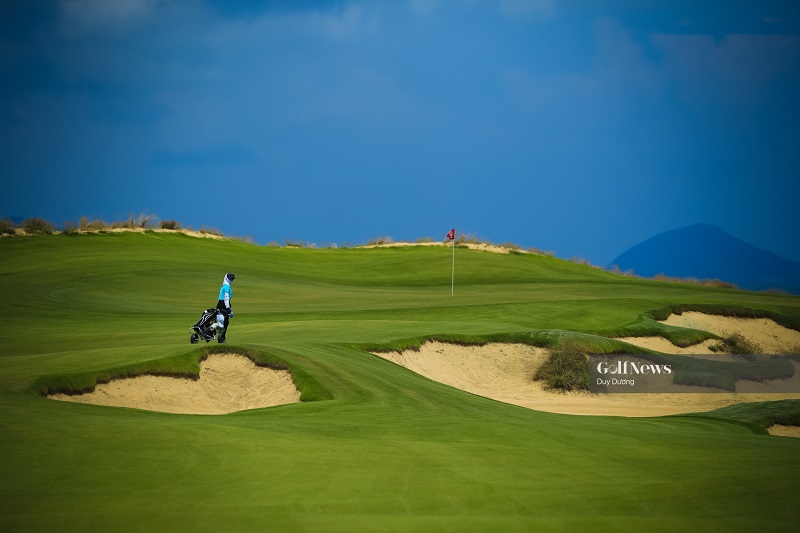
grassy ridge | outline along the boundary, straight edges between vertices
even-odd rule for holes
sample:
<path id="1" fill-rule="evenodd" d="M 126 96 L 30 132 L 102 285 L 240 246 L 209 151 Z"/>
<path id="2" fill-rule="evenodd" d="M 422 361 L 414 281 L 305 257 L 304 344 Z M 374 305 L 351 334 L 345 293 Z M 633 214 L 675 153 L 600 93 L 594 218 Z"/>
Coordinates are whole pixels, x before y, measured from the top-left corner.
<path id="1" fill-rule="evenodd" d="M 246 356 L 258 366 L 280 370 L 288 370 L 301 393 L 300 401 L 318 401 L 332 398 L 330 392 L 320 385 L 313 376 L 301 368 L 294 368 L 279 355 L 285 350 L 267 349 L 256 347 L 241 347 L 229 345 L 211 344 L 181 355 L 144 361 L 117 367 L 84 372 L 42 376 L 35 381 L 31 388 L 32 392 L 44 396 L 60 392 L 76 394 L 94 391 L 96 385 L 113 380 L 145 375 L 200 379 L 200 363 L 213 354 L 237 354 Z"/>
<path id="2" fill-rule="evenodd" d="M 800 487 L 800 442 L 758 435 L 768 411 L 790 417 L 796 403 L 695 416 L 637 419 L 562 416 L 528 410 L 481 398 L 431 381 L 365 352 L 365 347 L 409 348 L 432 336 L 464 343 L 508 339 L 548 346 L 572 337 L 610 350 L 621 346 L 598 335 L 610 332 L 657 331 L 685 338 L 699 335 L 655 322 L 646 313 L 666 306 L 732 306 L 798 319 L 800 298 L 631 279 L 549 257 L 457 250 L 456 295 L 450 296 L 450 250 L 433 248 L 334 250 L 263 248 L 243 243 L 161 234 L 109 234 L 0 239 L 0 259 L 14 327 L 0 329 L 0 456 L 7 458 L 0 487 L 0 526 L 3 530 L 174 529 L 488 530 L 604 528 L 693 529 L 788 529 L 800 519 L 792 497 Z M 236 272 L 230 342 L 265 364 L 287 364 L 307 399 L 325 399 L 222 416 L 174 415 L 50 401 L 37 394 L 63 378 L 75 387 L 120 371 L 194 372 L 202 354 L 219 346 L 190 346 L 188 328 L 214 300 L 223 273 Z"/>
<path id="3" fill-rule="evenodd" d="M 706 417 L 728 420 L 746 424 L 750 427 L 755 427 L 757 432 L 767 435 L 767 430 L 771 425 L 778 424 L 792 426 L 800 426 L 800 402 L 789 400 L 776 400 L 778 401 L 736 404 L 711 411 L 702 415 Z"/>

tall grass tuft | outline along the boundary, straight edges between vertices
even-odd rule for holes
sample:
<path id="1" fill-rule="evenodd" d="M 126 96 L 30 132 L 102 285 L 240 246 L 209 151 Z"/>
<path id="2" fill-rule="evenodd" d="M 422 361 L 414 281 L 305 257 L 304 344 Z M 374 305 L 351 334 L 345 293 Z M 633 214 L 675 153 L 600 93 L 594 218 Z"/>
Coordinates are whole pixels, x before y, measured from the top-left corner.
<path id="1" fill-rule="evenodd" d="M 389 236 L 383 236 L 381 237 L 374 237 L 368 241 L 367 246 L 394 244 L 395 241 Z"/>
<path id="2" fill-rule="evenodd" d="M 586 266 L 590 266 L 590 261 L 587 259 L 582 257 L 576 256 L 575 256 L 571 258 L 570 257 L 569 262 Z"/>
<path id="3" fill-rule="evenodd" d="M 719 343 L 709 346 L 709 349 L 714 352 L 721 352 L 745 356 L 745 359 L 754 360 L 755 358 L 746 356 L 761 354 L 764 353 L 760 346 L 740 333 L 736 332 L 726 336 Z"/>
<path id="4" fill-rule="evenodd" d="M 704 279 L 700 281 L 700 285 L 709 286 L 721 288 L 736 289 L 738 288 L 736 284 L 715 278 L 713 279 Z"/>
<path id="5" fill-rule="evenodd" d="M 551 250 L 542 250 L 536 247 L 532 247 L 527 249 L 528 252 L 538 255 L 548 256 L 553 257 L 555 254 L 555 252 Z"/>
<path id="6" fill-rule="evenodd" d="M 90 220 L 85 216 L 80 217 L 79 225 L 80 231 L 84 232 L 101 231 L 107 230 L 110 227 L 103 220 L 99 219 Z"/>
<path id="7" fill-rule="evenodd" d="M 215 228 L 207 226 L 201 226 L 198 232 L 207 234 L 214 235 L 221 237 L 223 236 L 223 233 L 219 230 Z"/>
<path id="8" fill-rule="evenodd" d="M 121 221 L 112 223 L 112 228 L 119 229 L 135 229 L 140 228 L 144 229 L 153 227 L 156 225 L 157 215 L 142 213 L 137 217 L 132 212 L 128 219 Z"/>
<path id="9" fill-rule="evenodd" d="M 660 273 L 653 276 L 652 280 L 688 284 L 708 286 L 720 288 L 737 289 L 738 287 L 733 283 L 721 280 L 716 278 L 712 279 L 705 278 L 701 280 L 693 277 L 688 277 L 682 278 L 678 277 L 668 276 L 662 273 Z"/>
<path id="10" fill-rule="evenodd" d="M 492 243 L 484 240 L 480 240 L 477 235 L 469 233 L 462 233 L 457 236 L 456 240 L 457 244 L 484 244 L 491 245 Z"/>
<path id="11" fill-rule="evenodd" d="M 533 379 L 543 381 L 546 389 L 564 392 L 585 390 L 589 390 L 589 370 L 588 357 L 583 346 L 576 341 L 569 340 L 550 350 L 550 356 L 534 375 Z"/>

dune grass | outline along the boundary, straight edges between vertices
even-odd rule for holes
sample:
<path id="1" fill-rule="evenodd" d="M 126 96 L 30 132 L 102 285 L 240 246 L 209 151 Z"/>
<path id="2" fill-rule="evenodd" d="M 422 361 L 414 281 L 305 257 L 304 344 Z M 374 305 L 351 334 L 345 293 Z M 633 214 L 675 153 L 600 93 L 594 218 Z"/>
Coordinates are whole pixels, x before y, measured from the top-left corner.
<path id="1" fill-rule="evenodd" d="M 763 352 L 762 348 L 747 338 L 741 333 L 736 332 L 725 336 L 720 342 L 710 346 L 710 351 L 742 355 L 748 358 L 753 358 L 758 354 Z"/>
<path id="2" fill-rule="evenodd" d="M 0 240 L 0 257 L 7 301 L 15 303 L 0 334 L 0 453 L 4 460 L 0 489 L 0 527 L 4 530 L 325 530 L 332 531 L 598 529 L 792 529 L 800 518 L 793 496 L 800 487 L 800 441 L 760 435 L 769 419 L 796 421 L 796 403 L 730 408 L 705 415 L 640 419 L 565 416 L 533 411 L 481 398 L 426 379 L 368 353 L 367 348 L 395 349 L 417 346 L 431 338 L 471 344 L 501 340 L 553 347 L 575 338 L 594 351 L 613 352 L 626 346 L 601 335 L 656 332 L 688 341 L 709 337 L 699 331 L 668 327 L 654 320 L 660 309 L 737 309 L 794 323 L 800 318 L 800 297 L 639 280 L 546 256 L 459 250 L 455 296 L 450 295 L 450 250 L 423 246 L 398 249 L 307 249 L 259 247 L 233 240 L 198 239 L 175 233 L 43 235 Z M 303 393 L 302 403 L 219 416 L 179 415 L 51 401 L 40 394 L 54 388 L 83 389 L 110 377 L 140 372 L 195 375 L 203 354 L 222 349 L 243 352 L 262 365 L 287 365 Z M 188 328 L 214 302 L 223 273 L 236 272 L 229 345 L 190 345 Z"/>
<path id="3" fill-rule="evenodd" d="M 549 357 L 537 371 L 533 378 L 544 382 L 546 389 L 566 392 L 573 391 L 585 391 L 589 389 L 589 369 L 586 350 L 580 343 L 574 340 L 570 340 L 553 348 Z"/>

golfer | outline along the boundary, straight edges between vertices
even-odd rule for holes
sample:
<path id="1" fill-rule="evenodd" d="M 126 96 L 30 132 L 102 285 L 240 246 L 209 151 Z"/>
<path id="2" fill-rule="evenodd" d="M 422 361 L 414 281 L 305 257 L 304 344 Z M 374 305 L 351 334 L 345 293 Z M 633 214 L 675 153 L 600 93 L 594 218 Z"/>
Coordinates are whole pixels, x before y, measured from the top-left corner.
<path id="1" fill-rule="evenodd" d="M 232 292 L 231 285 L 235 279 L 235 275 L 231 273 L 228 273 L 224 276 L 222 285 L 219 292 L 219 299 L 216 307 L 219 312 L 224 318 L 224 328 L 222 332 L 218 337 L 218 343 L 224 343 L 229 323 L 229 320 L 233 315 L 230 301 L 232 297 Z"/>

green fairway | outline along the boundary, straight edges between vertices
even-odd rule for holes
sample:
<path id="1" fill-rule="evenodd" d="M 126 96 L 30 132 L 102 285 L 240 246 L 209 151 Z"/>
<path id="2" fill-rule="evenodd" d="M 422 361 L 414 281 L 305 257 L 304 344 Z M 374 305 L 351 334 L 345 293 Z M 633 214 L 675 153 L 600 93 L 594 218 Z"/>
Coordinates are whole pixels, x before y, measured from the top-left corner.
<path id="1" fill-rule="evenodd" d="M 677 338 L 699 340 L 704 334 L 670 329 L 647 316 L 671 305 L 774 316 L 788 324 L 800 324 L 800 297 L 642 280 L 533 254 L 502 254 L 456 249 L 456 294 L 450 295 L 451 249 L 442 247 L 355 249 L 301 249 L 261 247 L 237 241 L 201 239 L 165 232 L 0 238 L 0 262 L 7 305 L 0 348 L 0 530 L 207 530 L 444 531 L 613 529 L 618 530 L 795 530 L 800 524 L 800 439 L 767 436 L 762 427 L 774 420 L 800 421 L 798 402 L 731 408 L 718 414 L 641 419 L 555 415 L 500 403 L 436 383 L 370 354 L 364 347 L 410 345 L 431 337 L 477 342 L 501 338 L 548 344 L 577 331 L 601 348 L 610 342 L 592 336 L 662 331 Z M 290 366 L 307 402 L 219 416 L 179 415 L 52 401 L 35 392 L 56 384 L 81 388 L 97 379 L 134 372 L 192 373 L 203 350 L 189 343 L 189 328 L 215 300 L 224 272 L 236 273 L 229 347 L 270 364 Z"/>

